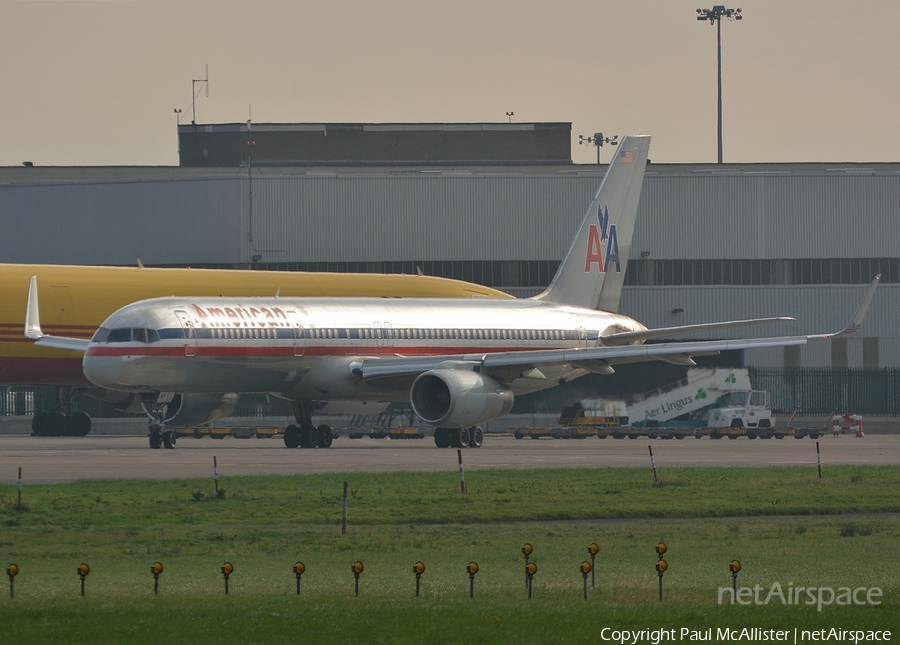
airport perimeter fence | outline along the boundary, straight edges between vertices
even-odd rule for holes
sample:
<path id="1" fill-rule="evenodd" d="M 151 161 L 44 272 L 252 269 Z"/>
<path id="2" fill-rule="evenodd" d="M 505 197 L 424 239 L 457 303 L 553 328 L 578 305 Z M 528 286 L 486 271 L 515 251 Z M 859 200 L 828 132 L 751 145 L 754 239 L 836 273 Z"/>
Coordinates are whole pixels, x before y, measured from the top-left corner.
<path id="1" fill-rule="evenodd" d="M 872 416 L 900 416 L 900 368 L 873 370 L 837 368 L 751 368 L 749 370 L 751 382 L 755 388 L 770 391 L 772 411 L 777 414 L 790 415 L 796 410 L 802 415 L 829 414 L 834 411 L 851 412 Z M 0 416 L 31 416 L 37 411 L 53 409 L 57 404 L 57 389 L 52 387 L 34 388 L 10 387 L 0 391 Z M 278 398 L 261 395 L 246 395 L 241 397 L 238 409 L 234 416 L 247 417 L 292 416 L 289 403 Z M 116 409 L 113 405 L 82 395 L 74 397 L 74 409 L 86 412 L 93 418 L 116 418 L 133 416 Z M 633 379 L 626 379 L 619 383 L 612 383 L 617 375 L 602 377 L 606 391 L 593 396 L 624 395 L 630 387 L 639 387 Z M 555 397 L 551 391 L 541 397 L 545 407 L 554 408 L 540 411 L 558 413 L 561 409 L 563 396 Z"/>
<path id="2" fill-rule="evenodd" d="M 851 412 L 871 416 L 900 416 L 900 369 L 888 368 L 877 370 L 838 368 L 751 368 L 749 372 L 751 382 L 755 388 L 770 391 L 772 411 L 777 414 L 791 414 L 796 410 L 802 415 L 829 414 L 833 412 Z"/>

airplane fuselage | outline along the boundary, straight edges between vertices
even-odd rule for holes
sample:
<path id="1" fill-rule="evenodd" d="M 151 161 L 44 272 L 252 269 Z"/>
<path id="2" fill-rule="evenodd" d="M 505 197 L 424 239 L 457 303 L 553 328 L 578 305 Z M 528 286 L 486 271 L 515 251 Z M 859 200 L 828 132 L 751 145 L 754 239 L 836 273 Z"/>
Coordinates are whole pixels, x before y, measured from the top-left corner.
<path id="1" fill-rule="evenodd" d="M 278 291 L 282 297 L 398 297 L 511 298 L 506 294 L 490 288 L 449 279 L 413 275 L 342 274 L 211 269 L 171 269 L 124 267 L 0 264 L 0 384 L 14 386 L 91 386 L 82 373 L 82 355 L 76 352 L 37 346 L 22 337 L 21 311 L 27 297 L 29 279 L 36 275 L 42 284 L 42 315 L 47 333 L 79 338 L 89 338 L 105 318 L 118 309 L 138 300 L 172 295 L 245 297 L 275 295 Z"/>
<path id="2" fill-rule="evenodd" d="M 488 353 L 597 347 L 605 334 L 646 329 L 638 321 L 616 314 L 530 300 L 408 299 L 336 299 L 282 298 L 278 299 L 162 298 L 130 304 L 106 320 L 85 353 L 83 364 L 85 375 L 99 387 L 130 392 L 268 392 L 299 400 L 373 400 L 388 401 L 408 399 L 411 379 L 394 378 L 364 383 L 354 375 L 354 364 L 362 358 L 449 356 L 463 360 Z M 538 390 L 587 373 L 581 367 L 565 364 L 531 371 L 510 373 L 508 382 L 515 395 Z"/>

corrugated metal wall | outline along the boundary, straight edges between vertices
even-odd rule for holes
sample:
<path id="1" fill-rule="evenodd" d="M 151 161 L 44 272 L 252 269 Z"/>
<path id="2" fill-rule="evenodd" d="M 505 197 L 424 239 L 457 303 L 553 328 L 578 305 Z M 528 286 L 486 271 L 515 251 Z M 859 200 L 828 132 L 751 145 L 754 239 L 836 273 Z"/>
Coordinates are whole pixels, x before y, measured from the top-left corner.
<path id="1" fill-rule="evenodd" d="M 139 258 L 146 264 L 183 264 L 226 263 L 239 261 L 242 248 L 240 184 L 231 178 L 173 181 L 136 181 L 6 186 L 0 187 L 0 220 L 4 229 L 0 241 L 0 261 L 8 263 L 109 264 L 131 265 Z"/>
<path id="2" fill-rule="evenodd" d="M 900 175 L 758 175 L 748 174 L 737 176 L 646 176 L 642 196 L 633 249 L 650 252 L 652 258 L 761 259 L 875 257 L 896 257 L 900 248 L 900 228 L 895 224 L 900 207 Z"/>
<path id="3" fill-rule="evenodd" d="M 264 255 L 264 261 L 297 261 L 472 260 L 558 259 L 565 251 L 596 186 L 596 178 L 504 176 L 416 176 L 307 178 L 254 178 L 253 183 L 254 238 L 256 248 L 277 250 L 276 257 Z"/>
<path id="4" fill-rule="evenodd" d="M 351 261 L 560 259 L 600 178 L 595 174 L 526 175 L 479 175 L 447 172 L 346 176 L 291 175 L 268 169 L 254 172 L 252 220 L 253 244 L 249 241 L 250 207 L 246 169 L 231 177 L 159 181 L 0 186 L 0 209 L 5 233 L 0 243 L 0 259 L 11 262 L 132 263 L 136 256 L 153 263 L 248 263 L 260 248 L 273 250 L 263 261 Z M 900 208 L 900 175 L 857 176 L 755 175 L 725 176 L 651 175 L 646 176 L 633 246 L 636 255 L 647 251 L 652 259 L 706 259 L 896 257 L 900 246 L 900 230 L 895 221 Z"/>
<path id="5" fill-rule="evenodd" d="M 797 321 L 743 328 L 739 332 L 697 334 L 698 338 L 749 337 L 806 335 L 837 332 L 845 326 L 865 294 L 866 285 L 823 285 L 819 286 L 780 286 L 628 287 L 624 290 L 620 311 L 652 328 L 747 318 L 778 316 L 794 316 Z M 883 340 L 880 349 L 880 367 L 896 366 L 898 338 L 896 315 L 900 308 L 900 285 L 879 285 L 861 332 L 848 340 L 848 367 L 866 367 L 863 362 L 863 338 L 877 337 Z M 802 366 L 832 366 L 831 344 L 819 341 L 810 343 L 800 349 Z M 781 348 L 747 352 L 747 362 L 754 365 L 780 367 L 784 365 L 784 352 Z"/>
<path id="6" fill-rule="evenodd" d="M 355 262 L 453 260 L 557 260 L 562 257 L 598 183 L 599 171 L 490 173 L 399 171 L 353 175 L 268 168 L 254 171 L 252 217 L 246 168 L 226 177 L 21 185 L 0 185 L 0 261 L 33 263 L 132 264 L 139 258 L 147 264 L 248 264 L 257 253 L 264 262 Z M 897 257 L 900 246 L 900 174 L 727 174 L 659 172 L 651 167 L 645 181 L 633 246 L 634 257 L 648 251 L 651 259 L 767 259 Z M 796 315 L 800 322 L 779 334 L 812 333 L 841 328 L 863 294 L 862 285 L 807 287 L 639 287 L 626 289 L 623 311 L 653 326 L 768 315 Z M 900 311 L 897 285 L 883 285 L 861 336 L 883 338 L 878 350 L 882 366 L 900 366 L 900 338 L 887 312 Z M 807 347 L 802 354 L 803 365 L 832 365 L 830 350 Z M 753 353 L 760 364 L 782 365 L 781 351 Z M 847 352 L 852 367 L 861 353 L 854 338 Z"/>

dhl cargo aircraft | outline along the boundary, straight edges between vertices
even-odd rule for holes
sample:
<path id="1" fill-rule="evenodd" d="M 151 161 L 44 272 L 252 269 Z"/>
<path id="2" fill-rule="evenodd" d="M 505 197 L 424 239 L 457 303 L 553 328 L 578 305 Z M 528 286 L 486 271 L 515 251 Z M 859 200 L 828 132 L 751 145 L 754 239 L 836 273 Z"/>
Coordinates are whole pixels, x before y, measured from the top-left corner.
<path id="1" fill-rule="evenodd" d="M 0 264 L 0 384 L 10 386 L 56 386 L 60 388 L 59 408 L 51 413 L 38 412 L 33 421 L 33 430 L 40 435 L 84 435 L 90 431 L 90 418 L 84 413 L 71 413 L 71 397 L 82 388 L 92 388 L 85 393 L 120 404 L 127 403 L 122 397 L 99 390 L 83 376 L 81 352 L 38 348 L 22 337 L 21 308 L 27 299 L 27 282 L 34 275 L 40 283 L 45 328 L 51 334 L 88 339 L 106 317 L 116 310 L 136 300 L 173 295 L 244 297 L 280 294 L 285 297 L 396 297 L 511 298 L 507 294 L 490 288 L 455 280 L 417 275 L 393 275 L 187 269 L 162 269 L 138 267 L 116 267 Z"/>
<path id="2" fill-rule="evenodd" d="M 590 372 L 608 374 L 620 363 L 656 360 L 692 365 L 691 357 L 726 350 L 799 345 L 831 335 L 646 343 L 678 334 L 727 329 L 791 318 L 766 318 L 651 329 L 617 312 L 650 142 L 647 136 L 624 137 L 553 281 L 546 291 L 531 299 L 214 298 L 202 297 L 159 298 L 133 303 L 110 315 L 89 341 L 45 335 L 40 326 L 36 280 L 32 280 L 26 316 L 26 335 L 39 345 L 83 351 L 83 373 L 98 387 L 137 396 L 151 416 L 150 446 L 173 448 L 176 434 L 166 429 L 223 410 L 242 393 L 270 393 L 292 401 L 297 424 L 286 427 L 284 441 L 288 447 L 330 446 L 334 435 L 328 425 L 312 426 L 312 411 L 322 402 L 372 402 L 409 401 L 416 415 L 434 427 L 437 446 L 480 446 L 484 436 L 479 424 L 508 413 L 516 395 L 541 390 Z M 874 294 L 876 278 L 846 328 L 830 337 L 850 335 L 859 328 Z"/>

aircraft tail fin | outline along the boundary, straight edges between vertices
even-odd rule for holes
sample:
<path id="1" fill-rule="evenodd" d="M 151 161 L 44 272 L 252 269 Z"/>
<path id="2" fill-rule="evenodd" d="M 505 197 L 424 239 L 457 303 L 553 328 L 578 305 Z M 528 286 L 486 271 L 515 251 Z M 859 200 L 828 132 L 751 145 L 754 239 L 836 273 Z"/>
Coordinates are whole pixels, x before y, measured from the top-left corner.
<path id="1" fill-rule="evenodd" d="M 614 312 L 618 310 L 633 233 L 644 173 L 650 145 L 650 135 L 630 136 L 623 138 L 572 242 L 569 249 L 549 287 L 533 299 Z"/>

